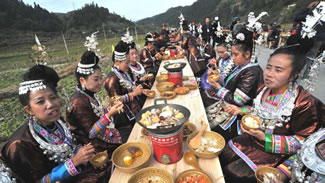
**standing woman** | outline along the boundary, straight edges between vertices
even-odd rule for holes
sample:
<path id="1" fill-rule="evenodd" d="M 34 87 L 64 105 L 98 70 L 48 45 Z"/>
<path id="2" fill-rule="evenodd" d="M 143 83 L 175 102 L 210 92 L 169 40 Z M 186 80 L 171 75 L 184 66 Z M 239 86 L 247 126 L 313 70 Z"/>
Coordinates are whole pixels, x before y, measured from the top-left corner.
<path id="1" fill-rule="evenodd" d="M 107 172 L 106 169 L 96 171 L 88 162 L 90 158 L 94 155 L 95 151 L 94 147 L 90 143 L 83 146 L 77 146 L 74 142 L 72 135 L 67 125 L 60 117 L 60 102 L 56 91 L 56 87 L 59 80 L 58 74 L 51 68 L 41 65 L 36 65 L 29 69 L 24 75 L 24 82 L 20 83 L 19 92 L 19 99 L 25 110 L 29 115 L 28 121 L 19 128 L 4 144 L 1 150 L 1 157 L 6 165 L 9 166 L 18 180 L 24 182 L 89 182 L 104 181 L 103 177 L 105 177 Z"/>
<path id="2" fill-rule="evenodd" d="M 207 90 L 207 96 L 213 99 L 218 100 L 223 100 L 229 104 L 233 104 L 237 106 L 252 105 L 252 100 L 256 97 L 257 93 L 257 89 L 260 84 L 263 83 L 263 73 L 261 68 L 258 63 L 254 60 L 252 60 L 254 51 L 253 48 L 253 33 L 249 31 L 245 28 L 242 28 L 236 35 L 233 39 L 233 44 L 231 49 L 233 62 L 236 67 L 224 78 L 223 85 L 221 85 L 217 82 L 211 82 L 212 88 Z M 238 135 L 239 131 L 236 120 L 232 120 L 232 122 L 219 125 L 214 130 L 222 134 L 227 141 L 233 137 Z"/>
<path id="3" fill-rule="evenodd" d="M 242 127 L 243 135 L 231 139 L 220 157 L 223 170 L 227 182 L 255 182 L 254 172 L 258 166 L 270 166 L 275 167 L 294 154 L 301 148 L 303 140 L 325 124 L 325 107 L 323 103 L 309 93 L 296 83 L 299 74 L 305 64 L 305 55 L 302 54 L 306 48 L 294 46 L 277 49 L 271 56 L 264 71 L 264 85 L 259 88 L 257 97 L 255 98 L 253 107 L 247 106 L 240 108 L 233 105 L 226 106 L 225 110 L 230 113 L 242 115 L 251 113 L 256 116 L 261 120 L 262 124 L 261 128 L 256 130 L 246 130 Z"/>
<path id="4" fill-rule="evenodd" d="M 138 96 L 142 94 L 144 88 L 140 85 L 136 85 L 132 78 L 133 78 L 132 74 L 129 69 L 129 64 L 128 60 L 126 56 L 128 49 L 128 45 L 121 41 L 116 45 L 112 60 L 113 58 L 114 65 L 111 70 L 104 82 L 105 89 L 109 97 L 114 97 L 125 105 L 123 107 L 123 112 L 118 114 L 114 115 L 115 126 L 119 131 L 121 135 L 123 142 L 126 142 L 132 130 L 135 120 L 136 115 L 141 109 L 141 102 Z"/>
<path id="5" fill-rule="evenodd" d="M 117 113 L 118 109 L 123 107 L 123 104 L 117 104 L 113 106 L 108 110 L 104 108 L 96 93 L 101 90 L 103 81 L 101 69 L 99 65 L 99 59 L 94 52 L 86 51 L 82 56 L 81 60 L 75 71 L 75 76 L 78 83 L 75 92 L 72 96 L 66 112 L 67 120 L 79 144 L 85 144 L 92 143 L 98 153 L 107 150 L 110 158 L 114 150 L 122 143 L 120 134 L 114 127 L 113 115 Z M 109 169 L 111 165 L 107 168 Z"/>

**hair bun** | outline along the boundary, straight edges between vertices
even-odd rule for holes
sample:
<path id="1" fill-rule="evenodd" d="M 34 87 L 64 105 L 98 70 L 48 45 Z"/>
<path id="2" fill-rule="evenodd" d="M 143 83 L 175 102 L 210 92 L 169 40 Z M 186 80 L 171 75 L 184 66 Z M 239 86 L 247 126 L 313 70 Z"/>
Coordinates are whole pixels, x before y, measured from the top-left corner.
<path id="1" fill-rule="evenodd" d="M 43 80 L 47 83 L 53 85 L 51 86 L 57 87 L 57 83 L 58 83 L 60 78 L 59 77 L 57 73 L 53 68 L 43 65 L 36 65 L 32 67 L 24 74 L 23 79 L 25 80 L 23 81 L 38 80 Z"/>
<path id="2" fill-rule="evenodd" d="M 239 44 L 244 44 L 250 47 L 253 47 L 253 32 L 252 32 L 248 30 L 244 27 L 240 29 L 234 37 L 233 39 L 233 43 L 234 45 Z"/>
<path id="3" fill-rule="evenodd" d="M 96 66 L 99 62 L 99 59 L 97 55 L 93 52 L 91 51 L 87 51 L 82 55 L 80 63 L 83 64 L 91 64 L 95 63 Z"/>

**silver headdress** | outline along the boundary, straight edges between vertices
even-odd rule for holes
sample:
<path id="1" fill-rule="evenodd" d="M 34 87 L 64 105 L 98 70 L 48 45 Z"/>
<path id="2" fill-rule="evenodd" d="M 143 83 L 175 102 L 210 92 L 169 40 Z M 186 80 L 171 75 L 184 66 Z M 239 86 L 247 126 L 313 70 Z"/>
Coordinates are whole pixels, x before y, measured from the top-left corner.
<path id="1" fill-rule="evenodd" d="M 37 91 L 42 89 L 46 89 L 46 85 L 44 84 L 43 80 L 32 80 L 30 81 L 25 81 L 21 83 L 20 82 L 19 91 L 19 95 L 23 95 L 29 92 L 30 91 Z"/>
<path id="2" fill-rule="evenodd" d="M 47 63 L 46 61 L 51 58 L 50 57 L 47 53 L 47 48 L 43 45 L 40 42 L 36 34 L 35 36 L 35 40 L 36 44 L 32 46 L 32 50 L 35 51 L 31 53 L 30 52 L 29 57 L 35 64 L 40 65 L 46 65 Z"/>
<path id="3" fill-rule="evenodd" d="M 101 58 L 101 54 L 100 49 L 97 48 L 97 47 L 99 43 L 98 43 L 96 34 L 100 32 L 98 31 L 95 32 L 90 35 L 92 36 L 88 36 L 87 35 L 86 40 L 84 44 L 85 47 L 87 47 L 88 51 L 92 51 L 93 52 L 100 58 Z"/>
<path id="4" fill-rule="evenodd" d="M 94 69 L 93 68 L 96 64 L 96 55 L 94 58 L 94 63 L 88 64 L 83 64 L 79 62 L 77 66 L 77 72 L 81 74 L 88 75 L 92 74 L 94 73 Z"/>
<path id="5" fill-rule="evenodd" d="M 262 29 L 262 24 L 257 20 L 259 20 L 264 16 L 269 14 L 266 12 L 261 12 L 258 17 L 255 18 L 254 12 L 250 12 L 248 15 L 248 25 L 247 23 L 246 28 L 250 31 L 259 33 Z"/>
<path id="6" fill-rule="evenodd" d="M 16 179 L 14 178 L 12 178 L 12 173 L 10 169 L 11 168 L 6 167 L 1 161 L 0 159 L 0 182 L 3 183 L 16 183 Z"/>
<path id="7" fill-rule="evenodd" d="M 301 37 L 303 38 L 307 37 L 310 38 L 314 37 L 317 33 L 316 29 L 315 31 L 316 26 L 324 24 L 321 22 L 325 20 L 325 3 L 324 1 L 320 1 L 318 5 L 312 11 L 313 15 L 307 15 L 306 17 L 306 21 L 302 23 Z M 309 91 L 313 91 L 314 89 L 315 84 L 318 77 L 320 65 L 323 61 L 325 57 L 325 52 L 323 52 L 317 57 L 311 53 L 311 57 L 308 57 L 307 58 L 305 69 L 304 73 L 306 77 L 304 78 L 306 89 Z M 319 50 L 315 50 L 313 51 L 317 51 Z M 312 57 L 316 57 L 314 58 L 310 58 Z"/>
<path id="8" fill-rule="evenodd" d="M 128 27 L 126 31 L 126 35 L 125 33 L 123 37 L 121 37 L 121 39 L 122 41 L 128 44 L 131 44 L 133 41 L 133 36 L 130 36 L 129 27 Z"/>
<path id="9" fill-rule="evenodd" d="M 320 158 L 317 154 L 315 148 L 317 143 L 321 140 L 325 138 L 325 129 L 320 129 L 306 139 L 302 147 L 298 152 L 296 157 L 294 161 L 289 168 L 291 169 L 291 174 L 292 180 L 289 182 L 296 183 L 296 182 L 303 183 L 324 183 L 325 181 L 325 161 Z M 307 171 L 308 169 L 312 171 L 311 175 L 307 175 Z"/>
<path id="10" fill-rule="evenodd" d="M 127 59 L 126 56 L 126 52 L 122 52 L 114 51 L 114 59 L 118 61 L 125 61 Z"/>
<path id="11" fill-rule="evenodd" d="M 252 32 L 260 33 L 262 29 L 262 24 L 257 20 L 259 20 L 264 16 L 269 14 L 266 12 L 261 12 L 258 17 L 255 17 L 255 16 L 254 12 L 250 12 L 248 15 L 248 24 L 246 26 L 247 29 Z M 251 62 L 255 62 L 258 54 L 258 52 L 256 48 L 256 40 L 253 40 L 253 47 L 252 51 Z"/>
<path id="12" fill-rule="evenodd" d="M 324 24 L 320 21 L 325 21 L 325 3 L 324 1 L 320 1 L 319 3 L 313 11 L 313 15 L 307 15 L 306 17 L 306 21 L 304 22 L 302 22 L 302 28 L 301 32 L 302 38 L 305 38 L 306 36 L 309 38 L 311 38 L 316 35 L 317 31 L 314 29 L 317 25 L 321 24 L 320 25 Z"/>

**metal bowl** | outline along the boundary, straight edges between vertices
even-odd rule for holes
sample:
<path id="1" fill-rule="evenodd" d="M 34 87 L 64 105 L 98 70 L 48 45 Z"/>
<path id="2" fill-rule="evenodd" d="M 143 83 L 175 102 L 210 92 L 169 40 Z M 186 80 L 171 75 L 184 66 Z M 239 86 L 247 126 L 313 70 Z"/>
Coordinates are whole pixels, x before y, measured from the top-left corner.
<path id="1" fill-rule="evenodd" d="M 176 179 L 175 183 L 183 182 L 181 181 L 183 180 L 187 177 L 198 176 L 202 176 L 204 180 L 204 181 L 201 182 L 209 183 L 213 183 L 213 182 L 210 176 L 207 174 L 201 171 L 197 170 L 187 170 L 178 175 L 178 177 Z"/>
<path id="2" fill-rule="evenodd" d="M 131 176 L 128 182 L 129 183 L 141 183 L 156 182 L 154 181 L 161 183 L 174 183 L 174 181 L 172 176 L 170 173 L 163 169 L 158 168 L 154 168 L 150 167 L 151 168 L 145 168 L 136 172 L 136 173 Z"/>
<path id="3" fill-rule="evenodd" d="M 264 177 L 267 173 L 271 173 L 275 175 L 276 179 L 280 180 L 281 179 L 281 175 L 278 169 L 276 168 L 271 167 L 267 166 L 261 166 L 263 167 L 258 167 L 256 171 L 255 172 L 255 176 L 257 180 L 258 183 L 263 183 L 264 181 Z"/>
<path id="4" fill-rule="evenodd" d="M 132 173 L 147 166 L 149 164 L 151 155 L 152 153 L 151 148 L 147 144 L 139 142 L 130 142 L 120 146 L 116 149 L 114 151 L 112 155 L 112 161 L 118 170 L 123 172 Z M 133 159 L 133 163 L 129 166 L 125 166 L 123 159 L 126 155 L 132 156 L 132 155 L 128 150 L 129 146 L 130 148 L 131 146 L 140 148 L 143 152 L 142 155 Z"/>
<path id="5" fill-rule="evenodd" d="M 216 140 L 217 142 L 216 148 L 220 149 L 219 151 L 215 152 L 198 152 L 192 148 L 189 144 L 190 140 L 195 137 L 198 133 L 198 131 L 188 136 L 186 143 L 187 141 L 187 146 L 194 154 L 200 158 L 206 159 L 210 159 L 215 158 L 221 153 L 225 146 L 225 139 L 219 134 L 215 132 L 211 131 L 205 131 L 202 136 L 206 139 L 209 140 Z"/>

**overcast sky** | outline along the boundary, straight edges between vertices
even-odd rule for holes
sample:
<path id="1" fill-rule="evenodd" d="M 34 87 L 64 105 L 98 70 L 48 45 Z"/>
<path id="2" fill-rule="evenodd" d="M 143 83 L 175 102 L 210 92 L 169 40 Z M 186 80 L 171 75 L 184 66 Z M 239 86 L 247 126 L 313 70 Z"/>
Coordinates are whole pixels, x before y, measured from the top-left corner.
<path id="1" fill-rule="evenodd" d="M 35 1 L 38 4 L 43 8 L 47 9 L 50 12 L 61 13 L 65 13 L 77 9 L 79 9 L 85 5 L 83 4 L 89 4 L 93 2 L 98 4 L 100 6 L 108 8 L 110 12 L 114 12 L 131 20 L 134 21 L 153 16 L 164 12 L 170 8 L 173 7 L 190 5 L 197 0 L 23 0 L 23 3 L 33 5 Z"/>

